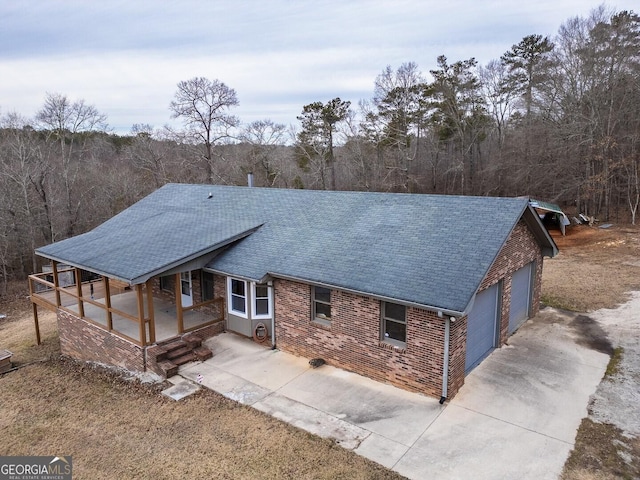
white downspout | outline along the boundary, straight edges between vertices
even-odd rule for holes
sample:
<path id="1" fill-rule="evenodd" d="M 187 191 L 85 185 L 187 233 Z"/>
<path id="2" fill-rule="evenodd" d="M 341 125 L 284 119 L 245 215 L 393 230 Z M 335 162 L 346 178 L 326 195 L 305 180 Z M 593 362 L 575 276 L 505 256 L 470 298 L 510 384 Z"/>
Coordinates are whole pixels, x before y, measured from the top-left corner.
<path id="1" fill-rule="evenodd" d="M 448 377 L 449 359 L 450 327 L 451 320 L 455 317 L 446 317 L 445 320 L 444 350 L 443 367 L 442 394 L 439 404 L 444 404 L 448 394 Z"/>

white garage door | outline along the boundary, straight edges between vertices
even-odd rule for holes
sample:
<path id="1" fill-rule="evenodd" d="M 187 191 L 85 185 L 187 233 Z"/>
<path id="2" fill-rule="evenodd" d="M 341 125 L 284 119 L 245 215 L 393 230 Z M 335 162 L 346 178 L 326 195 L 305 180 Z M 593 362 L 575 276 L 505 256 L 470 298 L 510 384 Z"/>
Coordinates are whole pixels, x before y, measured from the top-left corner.
<path id="1" fill-rule="evenodd" d="M 531 275 L 533 263 L 531 263 L 515 272 L 512 278 L 509 325 L 509 334 L 513 333 L 529 316 L 531 301 Z"/>
<path id="2" fill-rule="evenodd" d="M 471 311 L 468 316 L 466 350 L 465 373 L 469 373 L 476 366 L 495 348 L 496 338 L 496 325 L 498 301 L 498 284 L 497 284 L 483 291 L 477 295 Z"/>

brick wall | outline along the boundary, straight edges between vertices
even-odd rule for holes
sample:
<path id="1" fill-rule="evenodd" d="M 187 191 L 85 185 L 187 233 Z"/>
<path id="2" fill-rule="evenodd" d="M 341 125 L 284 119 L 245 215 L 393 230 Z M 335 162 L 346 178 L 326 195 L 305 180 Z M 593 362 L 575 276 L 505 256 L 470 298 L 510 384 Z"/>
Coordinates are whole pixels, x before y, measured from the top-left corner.
<path id="1" fill-rule="evenodd" d="M 175 287 L 170 291 L 161 289 L 160 282 L 160 277 L 156 277 L 152 279 L 152 290 L 154 298 L 161 298 L 165 300 L 170 302 L 175 303 Z M 174 286 L 175 284 L 175 275 L 172 275 L 174 279 Z"/>
<path id="2" fill-rule="evenodd" d="M 305 284 L 277 279 L 274 283 L 276 325 L 276 342 L 279 349 L 308 358 L 322 357 L 328 364 L 358 373 L 382 382 L 387 382 L 408 390 L 437 396 L 441 394 L 444 328 L 443 320 L 434 313 L 415 308 L 407 308 L 407 344 L 405 348 L 399 348 L 380 341 L 380 301 L 375 299 L 336 290 L 331 291 L 332 320 L 328 326 L 311 320 L 311 304 L 310 287 Z"/>
<path id="3" fill-rule="evenodd" d="M 539 309 L 543 260 L 541 250 L 536 240 L 524 221 L 520 220 L 510 235 L 480 287 L 479 292 L 501 281 L 501 308 L 499 313 L 500 345 L 504 344 L 508 338 L 508 332 L 511 292 L 511 282 L 513 273 L 530 262 L 535 261 L 535 274 L 531 310 L 531 316 L 537 314 Z M 449 395 L 450 399 L 464 383 L 465 369 L 467 317 L 465 316 L 452 324 L 450 336 Z"/>
<path id="4" fill-rule="evenodd" d="M 61 353 L 77 360 L 95 362 L 116 366 L 132 371 L 145 372 L 145 365 L 143 348 L 131 342 L 112 334 L 88 321 L 79 318 L 74 315 L 63 310 L 59 309 L 57 314 L 61 349 Z"/>
<path id="5" fill-rule="evenodd" d="M 223 330 L 226 329 L 226 319 L 228 314 L 226 306 L 227 301 L 226 286 L 227 284 L 225 276 L 217 275 L 217 273 L 214 277 L 214 294 L 216 298 L 221 297 L 224 299 L 222 306 L 221 304 L 222 311 L 220 312 L 222 317 L 225 319 L 224 326 Z"/>
<path id="6" fill-rule="evenodd" d="M 466 316 L 450 323 L 449 361 L 447 397 L 452 398 L 457 393 L 464 383 L 465 375 L 466 347 L 467 329 Z"/>

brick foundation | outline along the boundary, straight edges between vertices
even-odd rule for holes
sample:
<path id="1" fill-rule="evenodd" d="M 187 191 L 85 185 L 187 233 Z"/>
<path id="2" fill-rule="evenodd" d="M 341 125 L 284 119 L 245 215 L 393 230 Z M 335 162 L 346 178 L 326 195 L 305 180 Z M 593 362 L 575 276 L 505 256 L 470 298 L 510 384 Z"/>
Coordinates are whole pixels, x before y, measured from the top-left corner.
<path id="1" fill-rule="evenodd" d="M 142 347 L 102 328 L 88 320 L 82 319 L 60 308 L 57 315 L 61 348 L 62 354 L 81 361 L 94 362 L 121 368 L 134 372 L 143 372 L 150 371 L 162 376 L 163 372 L 156 363 L 154 353 L 158 346 L 171 340 L 162 341 L 158 344 Z M 203 340 L 214 336 L 224 331 L 224 319 L 216 323 L 185 334 L 198 336 Z"/>
<path id="2" fill-rule="evenodd" d="M 132 371 L 141 372 L 145 371 L 144 349 L 138 345 L 109 332 L 90 322 L 79 318 L 69 312 L 59 309 L 57 314 L 61 349 L 61 354 L 83 361 L 96 362 L 119 367 Z"/>

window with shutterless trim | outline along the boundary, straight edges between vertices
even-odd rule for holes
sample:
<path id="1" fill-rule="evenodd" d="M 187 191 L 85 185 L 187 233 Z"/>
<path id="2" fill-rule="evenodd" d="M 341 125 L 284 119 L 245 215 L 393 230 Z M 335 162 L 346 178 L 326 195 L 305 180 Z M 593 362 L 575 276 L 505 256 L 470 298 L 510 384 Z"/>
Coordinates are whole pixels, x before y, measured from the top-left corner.
<path id="1" fill-rule="evenodd" d="M 228 293 L 229 313 L 247 318 L 247 294 L 246 281 L 228 277 Z"/>
<path id="2" fill-rule="evenodd" d="M 315 286 L 311 286 L 312 310 L 312 320 L 323 322 L 331 322 L 331 290 L 327 288 Z"/>
<path id="3" fill-rule="evenodd" d="M 381 304 L 381 320 L 382 326 L 381 330 L 382 336 L 381 340 L 397 346 L 406 346 L 406 306 L 384 301 Z"/>
<path id="4" fill-rule="evenodd" d="M 252 283 L 252 295 L 253 299 L 252 306 L 252 318 L 262 319 L 271 318 L 272 314 L 272 296 L 271 287 L 266 284 L 258 284 Z"/>

